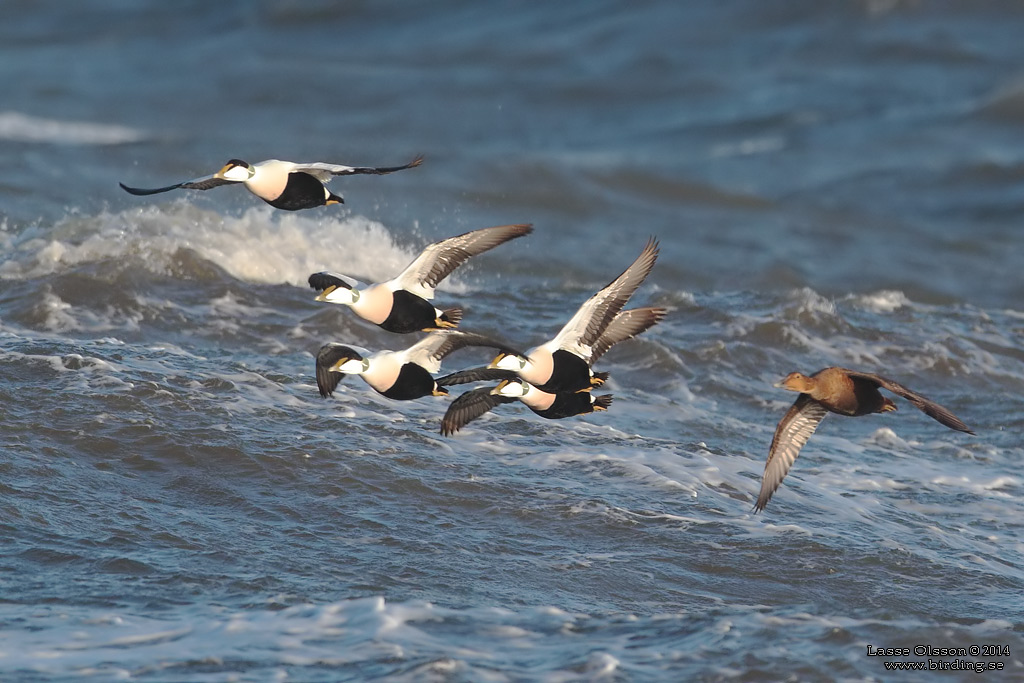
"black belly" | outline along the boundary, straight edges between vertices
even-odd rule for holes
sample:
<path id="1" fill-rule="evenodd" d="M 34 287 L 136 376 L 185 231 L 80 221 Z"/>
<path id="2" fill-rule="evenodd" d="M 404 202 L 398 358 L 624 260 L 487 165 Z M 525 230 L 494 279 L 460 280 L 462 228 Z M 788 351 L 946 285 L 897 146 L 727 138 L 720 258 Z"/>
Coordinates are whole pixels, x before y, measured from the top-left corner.
<path id="1" fill-rule="evenodd" d="M 435 387 L 434 379 L 428 371 L 420 366 L 412 363 L 406 363 L 401 369 L 398 377 L 394 384 L 387 390 L 381 393 L 386 397 L 396 400 L 411 400 L 432 394 Z"/>
<path id="2" fill-rule="evenodd" d="M 573 392 L 590 388 L 590 369 L 586 361 L 573 353 L 560 349 L 553 352 L 553 369 L 551 377 L 547 383 L 536 386 L 541 390 L 550 393 Z"/>
<path id="3" fill-rule="evenodd" d="M 404 290 L 393 291 L 393 298 L 392 311 L 386 320 L 378 326 L 392 333 L 405 334 L 435 327 L 436 313 L 433 305 L 428 301 L 416 295 Z"/>
<path id="4" fill-rule="evenodd" d="M 575 392 L 571 393 L 559 393 L 552 405 L 546 410 L 534 412 L 542 417 L 549 419 L 560 419 L 593 412 L 593 406 L 589 392 Z"/>
<path id="5" fill-rule="evenodd" d="M 300 172 L 289 173 L 285 189 L 277 199 L 264 201 L 278 209 L 293 211 L 321 206 L 326 203 L 326 194 L 324 185 L 316 178 L 306 173 Z"/>

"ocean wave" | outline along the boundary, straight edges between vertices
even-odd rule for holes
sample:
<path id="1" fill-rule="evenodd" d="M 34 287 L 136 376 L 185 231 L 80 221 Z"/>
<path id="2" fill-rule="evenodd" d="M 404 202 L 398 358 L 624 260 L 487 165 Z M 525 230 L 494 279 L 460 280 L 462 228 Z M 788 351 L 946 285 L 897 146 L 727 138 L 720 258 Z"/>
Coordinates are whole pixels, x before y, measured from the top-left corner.
<path id="1" fill-rule="evenodd" d="M 123 125 L 59 120 L 32 116 L 12 111 L 0 112 L 0 139 L 19 142 L 89 145 L 115 145 L 132 143 L 144 140 L 147 136 L 141 131 Z"/>
<path id="2" fill-rule="evenodd" d="M 0 263 L 0 279 L 28 279 L 49 276 L 85 264 L 128 259 L 156 273 L 178 277 L 202 279 L 207 267 L 186 257 L 189 251 L 241 281 L 270 284 L 288 284 L 305 287 L 309 273 L 329 269 L 380 282 L 398 274 L 419 252 L 400 246 L 385 225 L 360 216 L 320 217 L 275 213 L 268 207 L 252 207 L 239 216 L 228 216 L 196 207 L 183 199 L 171 203 L 88 217 L 69 216 L 49 227 L 35 227 L 24 232 L 17 238 L 7 235 Z"/>

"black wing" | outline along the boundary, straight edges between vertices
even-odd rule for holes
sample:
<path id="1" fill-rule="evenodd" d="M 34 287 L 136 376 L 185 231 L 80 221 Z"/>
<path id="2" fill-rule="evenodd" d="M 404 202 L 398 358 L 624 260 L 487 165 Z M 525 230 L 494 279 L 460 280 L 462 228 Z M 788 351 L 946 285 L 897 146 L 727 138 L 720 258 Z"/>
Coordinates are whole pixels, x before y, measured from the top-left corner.
<path id="1" fill-rule="evenodd" d="M 432 333 L 407 351 L 408 359 L 422 364 L 426 359 L 419 358 L 420 354 L 439 360 L 457 350 L 468 347 L 487 347 L 496 349 L 506 354 L 525 357 L 522 352 L 512 348 L 502 342 L 481 334 L 456 330 L 439 330 Z"/>
<path id="2" fill-rule="evenodd" d="M 348 289 L 353 289 L 353 285 L 348 282 L 338 275 L 324 271 L 316 273 L 310 275 L 308 279 L 310 287 L 318 291 L 322 291 L 332 287 Z"/>
<path id="3" fill-rule="evenodd" d="M 518 399 L 492 394 L 492 387 L 482 387 L 462 394 L 450 404 L 442 420 L 440 433 L 445 436 L 451 435 L 458 431 L 464 426 L 495 407 L 501 404 L 513 402 Z"/>
<path id="4" fill-rule="evenodd" d="M 483 381 L 515 380 L 518 376 L 515 371 L 493 368 L 482 367 L 459 371 L 445 376 L 435 380 L 439 386 L 448 386 Z"/>
<path id="5" fill-rule="evenodd" d="M 348 351 L 348 347 L 333 343 L 328 343 L 321 347 L 316 358 L 316 379 L 320 395 L 324 398 L 330 397 L 337 386 L 344 377 L 344 373 L 334 372 L 329 369 Z"/>
<path id="6" fill-rule="evenodd" d="M 120 187 L 130 194 L 140 196 L 144 196 L 162 193 L 181 188 L 182 189 L 206 190 L 226 184 L 232 184 L 237 181 L 227 180 L 213 176 L 205 177 L 160 188 L 149 189 L 129 187 L 122 183 L 119 183 Z"/>
<path id="7" fill-rule="evenodd" d="M 418 167 L 423 161 L 423 156 L 419 155 L 407 164 L 390 167 L 349 167 L 343 170 L 336 171 L 332 171 L 332 175 L 369 174 L 377 174 L 375 175 L 387 174 L 402 170 Z"/>
<path id="8" fill-rule="evenodd" d="M 872 373 L 865 373 L 843 369 L 849 376 L 870 381 L 908 400 L 916 407 L 930 417 L 952 429 L 968 433 L 974 435 L 974 432 L 948 409 L 894 381 Z"/>

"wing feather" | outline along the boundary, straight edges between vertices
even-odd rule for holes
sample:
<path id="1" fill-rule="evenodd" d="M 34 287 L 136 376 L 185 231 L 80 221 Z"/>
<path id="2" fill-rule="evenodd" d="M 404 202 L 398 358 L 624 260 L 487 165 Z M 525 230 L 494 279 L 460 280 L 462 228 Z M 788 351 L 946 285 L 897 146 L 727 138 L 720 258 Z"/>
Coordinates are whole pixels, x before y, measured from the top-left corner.
<path id="1" fill-rule="evenodd" d="M 556 347 L 567 350 L 582 356 L 589 355 L 586 347 L 591 347 L 597 342 L 604 331 L 650 273 L 656 261 L 659 251 L 658 241 L 652 237 L 648 241 L 638 258 L 621 274 L 582 305 L 575 314 L 550 343 Z"/>
<path id="2" fill-rule="evenodd" d="M 631 338 L 645 331 L 662 320 L 668 310 L 660 307 L 646 307 L 621 311 L 614 317 L 597 340 L 593 345 L 589 362 L 592 364 L 614 345 Z"/>
<path id="3" fill-rule="evenodd" d="M 325 271 L 311 274 L 308 279 L 310 287 L 318 291 L 322 291 L 331 287 L 350 289 L 354 289 L 355 285 L 349 282 L 346 277 L 336 273 Z"/>
<path id="4" fill-rule="evenodd" d="M 514 371 L 495 368 L 480 367 L 455 372 L 435 380 L 439 386 L 448 386 L 483 381 L 514 380 L 518 378 L 518 374 Z"/>
<path id="5" fill-rule="evenodd" d="M 316 358 L 316 379 L 320 395 L 324 398 L 330 397 L 343 377 L 345 373 L 333 372 L 329 369 L 340 357 L 342 349 L 348 349 L 344 345 L 329 343 L 321 347 Z"/>
<path id="6" fill-rule="evenodd" d="M 206 190 L 223 185 L 238 182 L 217 177 L 214 175 L 210 175 L 204 177 L 160 188 L 147 189 L 130 187 L 122 183 L 119 183 L 120 187 L 129 193 L 138 196 L 146 196 L 170 191 L 176 189 L 185 189 Z"/>
<path id="7" fill-rule="evenodd" d="M 758 512 L 764 509 L 783 480 L 803 447 L 828 412 L 824 406 L 806 394 L 801 394 L 780 421 L 774 434 L 762 479 L 762 485 L 754 511 Z"/>
<path id="8" fill-rule="evenodd" d="M 423 251 L 402 273 L 391 281 L 395 287 L 405 289 L 427 299 L 432 299 L 435 287 L 447 276 L 471 257 L 482 253 L 512 239 L 531 233 L 533 227 L 529 224 L 513 224 L 475 230 L 430 244 Z"/>
<path id="9" fill-rule="evenodd" d="M 467 424 L 499 405 L 512 402 L 518 399 L 492 394 L 492 387 L 481 387 L 465 393 L 456 398 L 449 406 L 442 420 L 440 433 L 445 436 L 451 435 L 458 431 Z"/>
<path id="10" fill-rule="evenodd" d="M 968 433 L 974 435 L 973 431 L 949 410 L 943 406 L 925 397 L 894 381 L 876 374 L 853 371 L 844 368 L 843 370 L 851 377 L 859 378 L 873 382 L 889 391 L 906 399 L 931 418 L 952 429 Z"/>
<path id="11" fill-rule="evenodd" d="M 404 353 L 404 362 L 413 362 L 434 373 L 440 369 L 442 359 L 456 350 L 470 346 L 481 346 L 494 348 L 506 353 L 523 355 L 502 342 L 493 339 L 484 335 L 456 330 L 439 330 L 431 333 L 423 339 L 407 349 Z"/>
<path id="12" fill-rule="evenodd" d="M 323 182 L 328 181 L 331 176 L 339 176 L 361 174 L 383 175 L 420 166 L 424 157 L 420 155 L 407 164 L 389 167 L 355 167 L 321 162 L 303 163 L 295 164 L 295 171 L 304 172 L 314 176 Z"/>

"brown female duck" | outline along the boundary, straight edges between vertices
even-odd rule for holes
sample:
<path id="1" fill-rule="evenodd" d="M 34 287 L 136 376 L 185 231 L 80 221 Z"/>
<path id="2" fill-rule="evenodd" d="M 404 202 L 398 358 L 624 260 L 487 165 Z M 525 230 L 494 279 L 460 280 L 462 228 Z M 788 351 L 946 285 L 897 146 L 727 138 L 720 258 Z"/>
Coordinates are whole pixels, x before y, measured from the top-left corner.
<path id="1" fill-rule="evenodd" d="M 755 513 L 763 510 L 789 470 L 802 448 L 828 412 L 849 416 L 855 416 L 896 411 L 897 407 L 894 402 L 880 393 L 880 387 L 906 399 L 923 412 L 951 429 L 974 434 L 964 423 L 947 409 L 898 383 L 875 374 L 859 372 L 839 367 L 828 367 L 810 376 L 795 372 L 788 374 L 776 387 L 798 392 L 801 394 L 780 421 L 775 432 L 764 471 L 760 493 L 754 508 Z"/>

